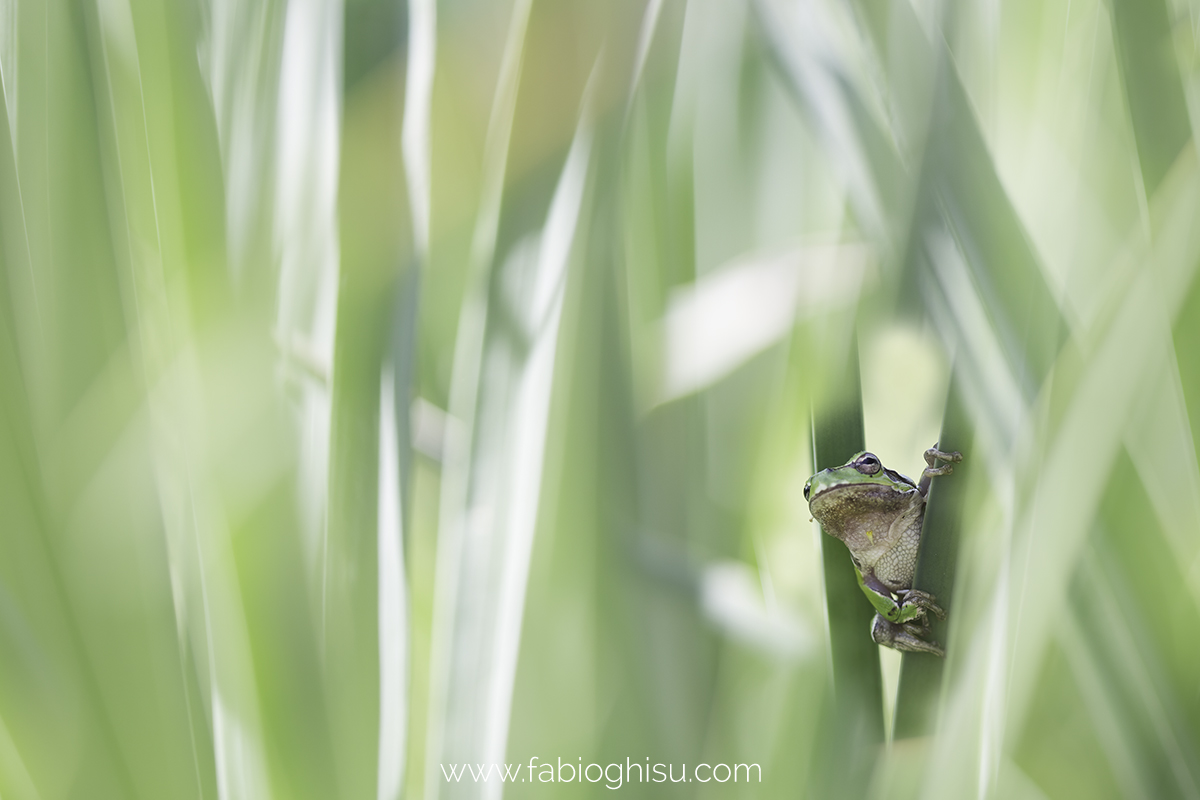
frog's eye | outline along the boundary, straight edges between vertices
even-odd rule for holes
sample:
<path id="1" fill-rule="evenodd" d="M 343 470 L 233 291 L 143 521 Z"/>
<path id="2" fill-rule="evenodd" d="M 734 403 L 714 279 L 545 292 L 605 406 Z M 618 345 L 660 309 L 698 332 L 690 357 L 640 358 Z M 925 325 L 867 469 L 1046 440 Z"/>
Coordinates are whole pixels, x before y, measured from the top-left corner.
<path id="1" fill-rule="evenodd" d="M 807 501 L 809 498 L 810 492 L 811 480 L 804 485 L 803 492 L 804 499 Z"/>
<path id="2" fill-rule="evenodd" d="M 866 453 L 855 463 L 855 467 L 860 473 L 868 475 L 875 475 L 881 470 L 882 466 L 877 457 L 870 453 Z"/>

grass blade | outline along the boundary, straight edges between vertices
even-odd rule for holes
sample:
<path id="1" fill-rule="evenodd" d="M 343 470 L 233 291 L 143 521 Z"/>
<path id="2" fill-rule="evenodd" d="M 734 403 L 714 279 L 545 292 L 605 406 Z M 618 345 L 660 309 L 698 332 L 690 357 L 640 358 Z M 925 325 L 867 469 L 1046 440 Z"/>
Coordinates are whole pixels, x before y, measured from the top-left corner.
<path id="1" fill-rule="evenodd" d="M 1120 63 L 1126 99 L 1132 121 L 1141 168 L 1144 191 L 1147 197 L 1153 196 L 1180 152 L 1191 137 L 1191 128 L 1172 37 L 1169 5 L 1162 0 L 1110 0 L 1112 30 Z"/>
<path id="2" fill-rule="evenodd" d="M 963 463 L 956 465 L 951 478 L 935 478 L 930 488 L 917 568 L 913 581 L 914 587 L 933 594 L 949 617 L 947 621 L 930 618 L 931 639 L 941 644 L 950 656 L 952 644 L 948 638 L 953 611 L 954 588 L 963 514 L 972 458 L 970 419 L 958 387 L 952 381 L 944 424 L 938 444 L 940 450 L 963 453 Z M 935 730 L 946 660 L 924 654 L 905 653 L 902 658 L 893 725 L 893 739 L 932 735 Z"/>
<path id="3" fill-rule="evenodd" d="M 875 748 L 884 741 L 882 684 L 878 647 L 869 634 L 875 613 L 857 583 L 847 550 L 841 543 L 821 535 L 821 548 L 832 661 L 833 703 L 824 715 L 833 732 L 824 745 L 827 749 L 816 778 L 820 796 L 855 796 L 864 793 L 874 762 Z M 833 395 L 814 416 L 813 432 L 814 466 L 817 471 L 846 463 L 853 455 L 865 449 L 857 345 L 852 339 L 848 358 L 834 386 Z"/>

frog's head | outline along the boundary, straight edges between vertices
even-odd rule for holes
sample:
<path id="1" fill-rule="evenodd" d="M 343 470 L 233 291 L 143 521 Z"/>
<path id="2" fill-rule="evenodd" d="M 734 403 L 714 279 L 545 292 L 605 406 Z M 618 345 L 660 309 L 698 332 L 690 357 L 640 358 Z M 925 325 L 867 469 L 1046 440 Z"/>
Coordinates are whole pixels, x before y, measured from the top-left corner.
<path id="1" fill-rule="evenodd" d="M 843 516 L 857 509 L 862 512 L 905 505 L 917 492 L 917 486 L 911 479 L 882 465 L 878 457 L 869 452 L 859 452 L 844 465 L 823 470 L 809 479 L 804 488 L 804 495 L 814 516 L 824 524 L 831 514 Z"/>

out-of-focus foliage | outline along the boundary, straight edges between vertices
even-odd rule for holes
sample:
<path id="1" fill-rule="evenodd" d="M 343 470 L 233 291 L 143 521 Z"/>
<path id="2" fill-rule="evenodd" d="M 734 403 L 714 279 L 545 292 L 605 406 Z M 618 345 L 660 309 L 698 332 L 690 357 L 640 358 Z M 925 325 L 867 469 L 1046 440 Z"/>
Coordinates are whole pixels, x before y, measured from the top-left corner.
<path id="1" fill-rule="evenodd" d="M 0 798 L 326 798 L 608 796 L 610 782 L 447 781 L 451 764 L 760 764 L 762 782 L 625 783 L 623 795 L 930 798 L 1200 797 L 1200 428 L 1200 168 L 1194 131 L 1200 107 L 1200 5 L 1194 0 L 753 0 L 261 0 L 0 0 Z M 935 568 L 954 586 L 944 671 L 922 680 L 893 652 L 841 656 L 828 644 L 867 634 L 827 607 L 821 557 L 843 554 L 811 526 L 801 491 L 830 419 L 863 417 L 867 444 L 888 465 L 914 475 L 939 432 L 949 386 L 954 407 L 947 423 L 970 456 L 953 477 L 960 535 Z M 899 711 L 895 740 L 844 714 L 854 699 Z"/>

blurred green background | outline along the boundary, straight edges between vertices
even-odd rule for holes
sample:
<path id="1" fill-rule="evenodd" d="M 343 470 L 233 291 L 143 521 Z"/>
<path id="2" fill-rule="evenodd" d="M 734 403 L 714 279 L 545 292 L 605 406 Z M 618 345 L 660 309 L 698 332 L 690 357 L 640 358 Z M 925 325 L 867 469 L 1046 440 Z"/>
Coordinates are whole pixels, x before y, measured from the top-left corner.
<path id="1" fill-rule="evenodd" d="M 1200 2 L 1186 0 L 0 0 L 0 571 L 0 798 L 420 798 L 608 796 L 606 785 L 446 781 L 441 765 L 546 762 L 758 763 L 761 783 L 626 783 L 620 796 L 958 798 L 1200 798 L 1200 280 L 1200 166 L 1193 132 L 1200 109 Z M 852 574 L 846 551 L 812 525 L 801 491 L 819 449 L 863 421 L 866 443 L 889 466 L 917 476 L 923 449 L 939 439 L 969 456 L 934 492 L 929 535 L 954 546 L 935 566 L 949 606 L 945 671 L 870 644 L 864 598 L 837 594 Z"/>

